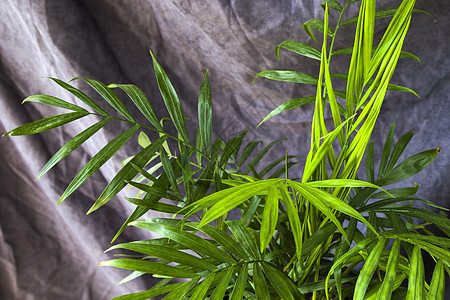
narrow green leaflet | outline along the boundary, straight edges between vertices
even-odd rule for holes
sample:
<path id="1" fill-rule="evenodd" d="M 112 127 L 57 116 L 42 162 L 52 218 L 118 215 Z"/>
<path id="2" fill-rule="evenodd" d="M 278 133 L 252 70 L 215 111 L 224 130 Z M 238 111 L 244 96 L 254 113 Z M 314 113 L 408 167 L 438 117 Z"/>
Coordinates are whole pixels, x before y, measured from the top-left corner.
<path id="1" fill-rule="evenodd" d="M 152 59 L 155 73 L 157 81 L 159 88 L 167 109 L 175 127 L 184 143 L 189 143 L 189 140 L 187 134 L 184 116 L 180 101 L 174 88 L 170 81 L 165 72 L 159 64 L 151 51 L 150 52 Z"/>
<path id="2" fill-rule="evenodd" d="M 402 162 L 396 167 L 389 172 L 382 178 L 375 183 L 381 186 L 388 185 L 404 180 L 420 172 L 432 162 L 438 156 L 440 149 L 432 149 L 418 153 L 406 159 Z"/>
<path id="3" fill-rule="evenodd" d="M 336 0 L 325 0 L 321 5 L 321 6 L 324 10 L 327 5 L 329 9 L 330 8 L 333 9 L 339 12 L 342 12 L 343 8 L 341 4 Z"/>
<path id="4" fill-rule="evenodd" d="M 316 19 L 311 19 L 307 21 L 302 25 L 302 26 L 305 31 L 313 40 L 317 42 L 317 40 L 313 34 L 311 30 L 311 28 L 323 33 L 324 33 L 324 23 L 322 20 Z M 334 32 L 332 28 L 328 26 L 327 31 L 327 35 L 332 36 L 334 35 Z"/>
<path id="5" fill-rule="evenodd" d="M 2 135 L 5 136 L 10 136 L 29 135 L 43 132 L 63 125 L 86 116 L 90 113 L 84 112 L 72 112 L 70 113 L 62 114 L 49 117 L 34 121 L 18 127 Z"/>
<path id="6" fill-rule="evenodd" d="M 166 175 L 173 189 L 176 193 L 178 196 L 180 193 L 178 188 L 177 179 L 177 178 L 171 164 L 168 156 L 165 150 L 161 148 L 160 155 L 162 164 Z"/>
<path id="7" fill-rule="evenodd" d="M 317 85 L 318 79 L 311 75 L 302 72 L 286 70 L 266 70 L 261 72 L 256 75 L 254 81 L 260 77 L 278 81 L 307 84 Z"/>
<path id="8" fill-rule="evenodd" d="M 126 200 L 135 205 L 143 207 L 149 210 L 151 210 L 159 212 L 176 214 L 179 213 L 182 208 L 177 206 L 160 202 L 154 202 L 138 198 L 131 198 L 125 197 Z M 165 197 L 169 198 L 167 193 L 165 193 L 161 191 L 161 193 L 157 194 L 157 192 L 152 195 L 156 195 L 161 196 L 161 198 Z M 149 191 L 153 191 L 158 189 L 149 189 Z"/>
<path id="9" fill-rule="evenodd" d="M 399 139 L 392 150 L 392 152 L 389 159 L 386 163 L 386 166 L 384 167 L 382 175 L 385 175 L 386 173 L 391 171 L 400 158 L 404 151 L 407 146 L 414 135 L 414 133 L 412 132 L 408 132 Z"/>
<path id="10" fill-rule="evenodd" d="M 212 108 L 211 91 L 209 83 L 208 70 L 207 71 L 204 80 L 200 88 L 198 100 L 198 115 L 199 127 L 202 143 L 203 150 L 208 154 L 210 154 L 211 148 L 212 122 Z"/>
<path id="11" fill-rule="evenodd" d="M 303 234 L 300 220 L 297 208 L 294 204 L 288 192 L 286 184 L 280 184 L 279 186 L 281 198 L 284 204 L 285 204 L 286 210 L 294 239 L 296 250 L 297 256 L 297 260 L 300 264 L 302 258 L 297 255 L 302 252 L 303 243 L 302 238 Z"/>
<path id="12" fill-rule="evenodd" d="M 242 300 L 247 282 L 248 270 L 248 264 L 243 264 L 245 265 L 242 265 L 237 279 L 232 292 L 229 298 L 231 300 Z"/>
<path id="13" fill-rule="evenodd" d="M 109 104 L 129 121 L 132 122 L 136 122 L 134 118 L 123 103 L 117 96 L 113 91 L 104 84 L 98 81 L 92 79 L 82 78 L 74 78 L 76 79 L 80 79 L 86 82 L 98 92 Z"/>
<path id="14" fill-rule="evenodd" d="M 156 140 L 148 146 L 142 150 L 129 161 L 114 177 L 109 183 L 102 193 L 91 208 L 89 209 L 88 214 L 96 210 L 105 204 L 121 191 L 126 185 L 126 181 L 132 180 L 138 173 L 138 171 L 133 165 L 143 168 L 152 158 L 155 153 L 159 150 L 164 141 L 166 141 L 167 137 L 168 136 L 164 135 Z"/>
<path id="15" fill-rule="evenodd" d="M 60 148 L 41 170 L 37 176 L 36 180 L 45 174 L 55 165 L 61 160 L 77 148 L 88 139 L 107 124 L 112 118 L 106 118 L 101 121 L 91 126 L 80 133 L 74 137 L 62 147 Z"/>
<path id="16" fill-rule="evenodd" d="M 258 127 L 263 123 L 274 116 L 285 111 L 293 109 L 307 104 L 315 102 L 315 96 L 306 96 L 308 97 L 295 98 L 285 102 L 270 112 L 258 125 Z"/>
<path id="17" fill-rule="evenodd" d="M 257 243 L 254 237 L 247 228 L 243 226 L 242 222 L 235 220 L 226 221 L 226 223 L 236 239 L 240 244 L 243 249 L 254 259 L 261 259 L 260 251 L 259 251 Z"/>
<path id="18" fill-rule="evenodd" d="M 180 286 L 184 284 L 184 282 L 179 282 L 181 283 L 176 283 L 162 286 L 158 286 L 156 285 L 150 289 L 146 291 L 119 296 L 114 298 L 113 300 L 146 300 L 172 291 Z"/>
<path id="19" fill-rule="evenodd" d="M 410 268 L 408 282 L 408 288 L 407 292 L 406 299 L 423 299 L 424 289 L 424 265 L 421 251 L 420 247 L 416 245 L 413 250 L 412 257 L 410 263 Z"/>
<path id="20" fill-rule="evenodd" d="M 259 152 L 255 156 L 249 164 L 250 165 L 254 167 L 256 166 L 267 153 L 275 144 L 286 139 L 277 139 L 269 144 L 265 147 Z M 244 174 L 248 174 L 250 172 L 250 168 L 249 167 L 245 170 Z"/>
<path id="21" fill-rule="evenodd" d="M 445 287 L 445 277 L 443 264 L 442 260 L 438 260 L 438 261 L 435 266 L 433 274 L 431 281 L 427 299 L 430 300 L 442 300 L 444 299 Z"/>
<path id="22" fill-rule="evenodd" d="M 333 51 L 332 50 L 332 55 L 351 55 L 353 50 L 353 47 L 345 47 L 347 48 L 343 48 Z M 421 64 L 421 62 L 419 58 L 415 55 L 411 53 L 405 51 L 401 51 L 400 54 L 400 58 L 409 58 L 413 59 L 417 61 Z M 375 53 L 376 49 L 373 49 L 371 54 Z"/>
<path id="23" fill-rule="evenodd" d="M 96 171 L 118 151 L 128 140 L 140 127 L 140 125 L 135 125 L 115 138 L 100 150 L 82 169 L 75 177 L 66 189 L 57 204 L 59 204 L 72 194 L 80 185 Z"/>
<path id="24" fill-rule="evenodd" d="M 240 258 L 248 261 L 249 257 L 238 243 L 230 236 L 224 231 L 216 227 L 209 225 L 205 225 L 199 228 L 199 223 L 190 222 L 185 224 L 185 226 L 189 226 L 197 229 L 210 237 L 222 246 L 222 250 L 223 249 Z"/>
<path id="25" fill-rule="evenodd" d="M 106 251 L 110 251 L 116 249 L 125 249 L 130 250 L 148 255 L 154 257 L 164 259 L 184 265 L 211 271 L 217 270 L 216 266 L 206 261 L 191 255 L 175 249 L 169 246 L 155 245 L 148 244 L 130 243 L 125 243 L 112 246 Z"/>
<path id="26" fill-rule="evenodd" d="M 241 153 L 239 157 L 238 164 L 237 162 L 238 167 L 241 167 L 246 161 L 250 156 L 258 145 L 262 143 L 262 141 L 250 141 L 244 148 Z"/>
<path id="27" fill-rule="evenodd" d="M 163 276 L 178 278 L 193 278 L 198 277 L 198 274 L 178 268 L 163 264 L 155 262 L 143 260 L 131 259 L 113 259 L 115 260 L 104 261 L 98 264 L 101 266 L 110 266 L 130 270 L 148 273 Z"/>
<path id="28" fill-rule="evenodd" d="M 52 96 L 46 95 L 34 95 L 29 97 L 28 97 L 21 103 L 30 102 L 35 102 L 44 104 L 58 107 L 81 112 L 88 113 L 85 109 L 78 106 L 70 103 L 58 98 Z"/>
<path id="29" fill-rule="evenodd" d="M 390 17 L 394 15 L 397 11 L 397 8 L 391 8 L 389 9 L 380 9 L 375 11 L 375 18 L 381 18 Z M 342 27 L 357 23 L 358 17 L 354 17 L 352 18 L 347 20 L 341 23 L 340 26 L 341 27 Z M 421 10 L 417 9 L 413 9 L 413 11 L 414 13 L 419 12 L 424 13 L 431 16 L 428 12 Z"/>
<path id="30" fill-rule="evenodd" d="M 289 277 L 288 275 L 273 267 L 268 263 L 262 261 L 261 265 L 267 277 L 278 294 L 282 299 L 287 300 L 292 300 L 305 299 L 299 292 L 297 288 Z"/>
<path id="31" fill-rule="evenodd" d="M 261 265 L 259 263 L 255 262 L 253 265 L 253 279 L 256 295 L 256 299 L 261 300 L 270 300 L 270 295 L 268 287 L 268 284 L 264 275 L 262 269 Z"/>
<path id="32" fill-rule="evenodd" d="M 280 48 L 283 48 L 291 51 L 303 56 L 311 58 L 320 61 L 320 53 L 318 50 L 307 44 L 302 43 L 297 41 L 290 40 L 286 40 L 280 44 L 276 47 L 276 56 L 279 61 L 279 52 Z"/>
<path id="33" fill-rule="evenodd" d="M 380 179 L 385 172 L 386 166 L 388 162 L 391 151 L 395 127 L 395 121 L 391 126 L 390 130 L 385 141 L 380 162 L 378 173 L 378 179 Z"/>
<path id="34" fill-rule="evenodd" d="M 161 224 L 153 223 L 147 220 L 141 220 L 130 223 L 130 225 L 139 227 L 151 231 L 175 241 L 176 242 L 184 245 L 190 249 L 196 252 L 213 257 L 219 260 L 227 263 L 232 264 L 236 262 L 233 258 L 209 242 L 198 236 L 192 233 L 186 232 L 179 229 L 167 226 Z"/>
<path id="35" fill-rule="evenodd" d="M 197 285 L 194 292 L 189 299 L 192 300 L 201 300 L 206 299 L 206 295 L 210 286 L 213 281 L 215 277 L 215 273 L 210 273 L 202 282 Z"/>
<path id="36" fill-rule="evenodd" d="M 154 110 L 149 100 L 141 89 L 134 85 L 130 84 L 110 84 L 107 88 L 120 88 L 127 94 L 137 107 L 140 111 L 155 128 L 159 131 L 164 131 L 162 126 L 158 119 Z"/>
<path id="37" fill-rule="evenodd" d="M 61 80 L 55 78 L 49 77 L 52 80 L 57 84 L 75 96 L 87 105 L 103 116 L 107 116 L 109 114 L 97 104 L 84 93 L 78 89 L 67 83 Z"/>
<path id="38" fill-rule="evenodd" d="M 389 257 L 387 262 L 385 275 L 381 286 L 377 294 L 377 299 L 391 299 L 391 295 L 394 288 L 394 282 L 396 277 L 398 260 L 400 253 L 400 245 L 401 245 L 399 240 L 395 240 L 390 251 Z"/>
<path id="39" fill-rule="evenodd" d="M 278 213 L 279 215 L 278 209 L 279 195 L 278 188 L 274 185 L 269 187 L 269 191 L 265 202 L 260 233 L 260 252 L 266 251 L 265 250 L 273 236 L 275 231 L 278 220 Z"/>
<path id="40" fill-rule="evenodd" d="M 221 279 L 217 285 L 209 299 L 210 300 L 223 300 L 225 295 L 226 290 L 229 285 L 234 272 L 234 268 L 230 266 L 226 272 L 225 270 L 225 274 Z"/>

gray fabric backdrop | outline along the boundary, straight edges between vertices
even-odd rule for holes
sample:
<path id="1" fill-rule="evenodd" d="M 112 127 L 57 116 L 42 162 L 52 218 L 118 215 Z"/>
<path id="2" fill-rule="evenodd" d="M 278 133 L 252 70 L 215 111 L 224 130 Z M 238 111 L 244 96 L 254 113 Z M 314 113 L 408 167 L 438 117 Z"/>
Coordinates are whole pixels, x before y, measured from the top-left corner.
<path id="1" fill-rule="evenodd" d="M 280 62 L 275 59 L 274 46 L 287 39 L 311 42 L 300 26 L 307 19 L 324 15 L 317 0 L 206 1 L 156 0 L 2 0 L 0 4 L 0 131 L 5 132 L 17 126 L 59 112 L 46 106 L 29 104 L 21 105 L 22 100 L 31 94 L 48 94 L 78 102 L 45 77 L 50 76 L 66 80 L 79 76 L 96 79 L 106 83 L 133 83 L 141 87 L 149 96 L 160 117 L 165 115 L 152 70 L 149 48 L 151 49 L 174 83 L 190 121 L 190 128 L 196 128 L 196 99 L 206 68 L 210 68 L 210 75 L 215 113 L 213 135 L 225 139 L 251 126 L 255 127 L 268 112 L 283 102 L 295 97 L 314 95 L 314 89 L 310 86 L 273 82 L 260 78 L 252 85 L 254 75 L 265 69 L 294 69 L 316 75 L 318 63 L 282 51 Z M 125 127 L 110 126 L 61 163 L 49 174 L 35 182 L 34 177 L 49 158 L 85 124 L 75 123 L 40 135 L 0 139 L 0 299 L 106 299 L 129 292 L 143 290 L 153 282 L 149 276 L 123 285 L 115 285 L 126 273 L 115 269 L 98 267 L 97 263 L 111 256 L 102 252 L 132 209 L 120 196 L 92 215 L 84 216 L 87 210 L 118 169 L 120 160 L 135 153 L 136 146 L 127 147 L 83 185 L 81 189 L 57 208 L 56 203 L 64 189 L 84 163 L 110 138 Z M 449 0 L 421 1 L 415 7 L 427 10 L 437 18 L 437 24 L 426 14 L 415 14 L 404 48 L 422 58 L 422 65 L 412 60 L 401 60 L 392 82 L 414 88 L 422 98 L 396 92 L 389 93 L 374 133 L 374 140 L 383 141 L 392 122 L 397 121 L 396 139 L 410 130 L 416 133 L 405 155 L 437 147 L 444 147 L 437 160 L 423 173 L 408 181 L 420 183 L 419 196 L 449 207 L 449 127 L 448 110 L 450 89 L 449 52 L 450 20 L 448 14 Z M 288 112 L 251 131 L 249 137 L 268 142 L 281 137 L 290 138 L 273 150 L 271 158 L 283 156 L 286 148 L 302 162 L 307 154 L 312 106 Z M 335 49 L 350 45 L 355 27 L 344 28 Z M 121 242 L 143 237 L 145 233 L 131 229 L 124 232 Z M 335 73 L 347 67 L 348 59 L 336 57 Z M 396 6 L 401 1 L 380 1 L 378 9 Z M 386 26 L 386 19 L 378 22 L 380 33 Z M 357 4 L 346 16 L 355 16 Z"/>

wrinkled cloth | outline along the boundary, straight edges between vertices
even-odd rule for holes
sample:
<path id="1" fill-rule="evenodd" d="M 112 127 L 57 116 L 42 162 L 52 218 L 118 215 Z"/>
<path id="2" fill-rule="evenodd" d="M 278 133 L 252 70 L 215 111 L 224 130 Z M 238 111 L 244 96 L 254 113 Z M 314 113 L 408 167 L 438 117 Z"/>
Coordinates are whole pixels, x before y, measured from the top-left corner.
<path id="1" fill-rule="evenodd" d="M 25 123 L 62 112 L 59 108 L 36 104 L 21 104 L 22 100 L 33 94 L 46 94 L 68 100 L 78 105 L 83 104 L 46 77 L 54 77 L 67 81 L 77 76 L 95 79 L 105 83 L 133 83 L 140 87 L 148 96 L 159 117 L 167 116 L 153 73 L 150 50 L 168 74 L 180 98 L 187 117 L 189 135 L 193 136 L 197 127 L 197 103 L 198 91 L 208 67 L 213 99 L 214 118 L 213 137 L 226 140 L 252 126 L 246 140 L 261 140 L 265 145 L 278 138 L 288 138 L 273 148 L 265 162 L 270 162 L 286 154 L 298 156 L 299 165 L 292 169 L 291 174 L 299 173 L 309 148 L 310 125 L 313 109 L 311 105 L 286 112 L 271 119 L 260 127 L 254 128 L 272 109 L 292 98 L 315 95 L 315 86 L 277 82 L 259 78 L 252 82 L 257 73 L 270 69 L 291 69 L 318 76 L 318 62 L 281 49 L 279 62 L 275 55 L 275 46 L 285 40 L 291 39 L 308 43 L 319 49 L 321 44 L 311 40 L 302 29 L 302 23 L 311 18 L 323 18 L 323 12 L 317 0 L 206 1 L 166 0 L 5 0 L 0 2 L 0 113 L 0 132 L 5 132 Z M 108 267 L 98 267 L 97 263 L 111 258 L 112 254 L 102 252 L 111 246 L 110 241 L 134 207 L 122 198 L 126 191 L 89 216 L 84 215 L 120 167 L 120 162 L 139 150 L 135 138 L 57 208 L 56 203 L 66 187 L 81 168 L 103 145 L 128 127 L 118 122 L 105 128 L 38 181 L 33 180 L 49 158 L 66 142 L 88 124 L 83 119 L 42 134 L 24 137 L 4 137 L 0 139 L 0 299 L 109 299 L 126 293 L 144 291 L 157 281 L 150 276 L 145 276 L 124 284 L 116 284 L 130 272 Z M 450 207 L 449 174 L 449 130 L 450 60 L 448 0 L 420 1 L 415 6 L 430 12 L 438 21 L 423 13 L 414 14 L 404 49 L 418 56 L 422 63 L 402 58 L 391 82 L 412 88 L 420 95 L 420 99 L 409 93 L 389 92 L 374 132 L 376 160 L 380 160 L 382 145 L 392 123 L 396 122 L 396 140 L 408 131 L 414 131 L 415 135 L 402 158 L 424 150 L 444 147 L 436 161 L 424 171 L 406 182 L 404 186 L 420 185 L 418 196 L 445 207 Z M 342 28 L 334 49 L 350 46 L 353 40 L 354 26 Z M 118 242 L 149 238 L 150 233 L 128 228 Z M 348 65 L 348 57 L 334 56 L 332 72 L 344 72 Z M 78 79 L 73 83 L 95 99 L 101 99 L 87 86 Z M 118 93 L 135 116 L 141 115 L 124 94 Z M 387 18 L 377 21 L 377 38 L 388 25 Z M 388 8 L 398 5 L 399 1 L 381 1 L 376 8 Z M 356 16 L 358 9 L 357 3 L 346 13 L 346 18 Z M 333 21 L 338 13 L 332 11 Z"/>

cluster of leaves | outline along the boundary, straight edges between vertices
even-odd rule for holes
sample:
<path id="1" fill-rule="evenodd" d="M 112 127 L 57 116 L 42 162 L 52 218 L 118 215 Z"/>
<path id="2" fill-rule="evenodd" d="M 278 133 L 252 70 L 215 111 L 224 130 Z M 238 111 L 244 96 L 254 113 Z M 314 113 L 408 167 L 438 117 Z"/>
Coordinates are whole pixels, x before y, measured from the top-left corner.
<path id="1" fill-rule="evenodd" d="M 278 140 L 260 149 L 260 141 L 243 142 L 248 129 L 226 142 L 212 139 L 212 102 L 207 72 L 199 91 L 198 106 L 199 127 L 194 140 L 188 137 L 183 110 L 175 89 L 152 53 L 153 64 L 159 89 L 177 135 L 168 134 L 144 93 L 135 85 L 115 84 L 107 86 L 95 80 L 83 78 L 121 117 L 112 116 L 80 90 L 66 82 L 53 78 L 54 82 L 84 102 L 93 112 L 52 96 L 36 95 L 24 100 L 65 108 L 72 112 L 38 120 L 9 131 L 6 135 L 22 135 L 39 133 L 88 116 L 102 119 L 75 136 L 54 155 L 37 176 L 42 176 L 52 167 L 110 122 L 126 122 L 132 126 L 103 147 L 80 171 L 66 189 L 58 203 L 66 199 L 109 159 L 138 131 L 141 151 L 125 161 L 122 168 L 106 187 L 88 213 L 100 208 L 127 186 L 140 190 L 135 198 L 125 198 L 137 207 L 114 237 L 113 242 L 127 226 L 136 226 L 157 234 L 162 238 L 113 245 L 109 250 L 123 249 L 135 253 L 129 257 L 106 261 L 99 264 L 133 271 L 121 284 L 148 273 L 162 280 L 147 291 L 121 296 L 116 299 L 146 299 L 165 294 L 164 299 L 311 299 L 319 299 L 332 297 L 362 299 L 416 298 L 443 299 L 445 271 L 450 274 L 450 242 L 448 238 L 434 236 L 425 226 L 435 223 L 447 237 L 450 233 L 450 222 L 447 217 L 424 208 L 412 207 L 415 201 L 443 209 L 426 200 L 414 197 L 419 186 L 390 189 L 386 187 L 419 173 L 437 157 L 439 149 L 426 150 L 399 162 L 400 157 L 414 134 L 407 133 L 394 145 L 394 124 L 387 136 L 377 173 L 374 164 L 374 145 L 370 137 L 387 91 L 394 90 L 417 94 L 409 88 L 389 84 L 399 57 L 419 58 L 401 50 L 414 10 L 414 0 L 404 0 L 398 9 L 375 10 L 375 0 L 362 0 L 359 16 L 345 21 L 341 20 L 348 6 L 359 1 L 347 1 L 343 7 L 337 0 L 323 2 L 324 20 L 313 19 L 304 23 L 303 28 L 316 41 L 311 29 L 324 33 L 321 51 L 301 42 L 289 40 L 277 45 L 276 54 L 285 49 L 320 62 L 319 77 L 295 71 L 275 70 L 264 71 L 255 76 L 275 80 L 317 85 L 317 95 L 292 99 L 272 111 L 261 123 L 284 111 L 311 103 L 315 105 L 311 137 L 311 147 L 304 165 L 301 179 L 290 179 L 288 171 L 294 165 L 293 156 L 284 156 L 263 167 L 256 166 Z M 338 28 L 357 23 L 354 46 L 332 51 Z M 351 63 L 347 73 L 329 74 L 331 56 L 351 53 Z M 114 92 L 112 88 L 119 88 L 126 93 L 149 123 L 140 124 Z M 373 46 L 374 20 L 381 17 L 393 17 L 379 45 Z M 424 278 L 423 249 L 436 261 L 431 283 L 427 283 Z M 148 211 L 174 214 L 183 218 L 140 219 Z M 358 180 L 357 171 L 366 152 L 366 181 Z M 332 114 L 334 128 L 330 130 L 325 124 L 324 114 L 327 104 Z M 346 80 L 346 91 L 333 90 L 332 78 Z M 329 26 L 329 8 L 340 13 L 334 29 Z M 144 130 L 156 131 L 160 137 L 151 142 Z M 175 141 L 178 147 L 176 151 L 169 147 L 168 139 Z M 416 225 L 414 219 L 424 220 L 426 224 Z"/>

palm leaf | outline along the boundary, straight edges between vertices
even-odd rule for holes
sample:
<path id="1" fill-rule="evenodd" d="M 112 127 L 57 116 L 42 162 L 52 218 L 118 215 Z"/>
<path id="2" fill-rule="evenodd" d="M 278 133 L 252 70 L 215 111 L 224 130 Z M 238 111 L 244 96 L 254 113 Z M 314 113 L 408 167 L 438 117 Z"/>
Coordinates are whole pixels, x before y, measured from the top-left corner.
<path id="1" fill-rule="evenodd" d="M 36 178 L 36 180 L 45 174 L 55 165 L 65 157 L 77 148 L 99 130 L 105 126 L 112 118 L 105 118 L 105 119 L 91 126 L 80 133 L 74 137 L 62 147 L 53 156 L 40 171 Z"/>
<path id="2" fill-rule="evenodd" d="M 57 204 L 59 204 L 72 194 L 80 185 L 96 171 L 118 151 L 128 140 L 140 127 L 139 125 L 135 125 L 121 134 L 115 138 L 105 146 L 96 154 L 92 158 L 82 169 L 75 177 L 66 189 Z"/>
<path id="3" fill-rule="evenodd" d="M 34 121 L 18 127 L 2 135 L 5 136 L 12 136 L 29 135 L 43 132 L 63 125 L 86 116 L 90 113 L 84 112 L 72 112 L 70 113 L 62 114 L 49 117 Z"/>

